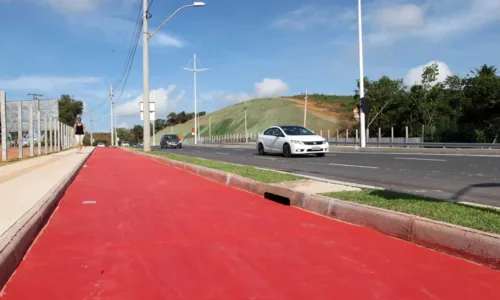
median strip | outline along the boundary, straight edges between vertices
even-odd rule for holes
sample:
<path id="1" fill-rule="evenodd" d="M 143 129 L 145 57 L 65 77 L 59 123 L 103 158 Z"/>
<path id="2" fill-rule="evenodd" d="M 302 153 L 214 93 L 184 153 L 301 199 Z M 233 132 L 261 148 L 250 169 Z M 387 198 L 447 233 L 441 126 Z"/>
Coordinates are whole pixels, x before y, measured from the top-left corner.
<path id="1" fill-rule="evenodd" d="M 301 179 L 301 177 L 289 174 L 264 170 L 249 166 L 236 165 L 222 162 L 197 158 L 181 155 L 173 154 L 162 152 L 150 152 L 154 155 L 174 160 L 209 168 L 245 177 L 263 183 L 276 183 Z"/>
<path id="2" fill-rule="evenodd" d="M 323 194 L 326 196 L 333 198 L 366 205 L 414 215 L 483 231 L 500 234 L 500 211 L 490 208 L 472 206 L 419 196 L 415 195 L 384 190 L 363 190 L 361 191 L 345 191 Z"/>

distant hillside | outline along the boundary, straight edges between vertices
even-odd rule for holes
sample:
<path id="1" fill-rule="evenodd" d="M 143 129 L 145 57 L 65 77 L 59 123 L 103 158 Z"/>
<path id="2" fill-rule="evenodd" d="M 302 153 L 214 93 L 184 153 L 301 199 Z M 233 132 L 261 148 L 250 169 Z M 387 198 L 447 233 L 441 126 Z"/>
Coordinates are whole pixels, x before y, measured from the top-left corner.
<path id="1" fill-rule="evenodd" d="M 292 124 L 303 125 L 304 109 L 304 99 L 296 99 L 292 97 L 288 98 L 268 98 L 251 100 L 247 102 L 247 121 L 248 131 L 255 134 L 261 132 L 268 127 L 277 124 Z M 348 112 L 337 102 L 331 102 L 319 101 L 312 99 L 308 99 L 307 127 L 319 133 L 320 129 L 325 132 L 329 129 L 333 132 L 338 129 L 350 128 L 352 112 Z M 200 136 L 209 136 L 209 119 L 211 123 L 211 136 L 227 134 L 244 134 L 245 130 L 244 121 L 244 102 L 233 105 L 200 117 Z M 185 123 L 166 128 L 159 132 L 155 135 L 157 145 L 162 135 L 166 133 L 174 133 L 182 135 L 184 137 L 190 137 L 192 128 L 194 128 L 194 119 Z"/>

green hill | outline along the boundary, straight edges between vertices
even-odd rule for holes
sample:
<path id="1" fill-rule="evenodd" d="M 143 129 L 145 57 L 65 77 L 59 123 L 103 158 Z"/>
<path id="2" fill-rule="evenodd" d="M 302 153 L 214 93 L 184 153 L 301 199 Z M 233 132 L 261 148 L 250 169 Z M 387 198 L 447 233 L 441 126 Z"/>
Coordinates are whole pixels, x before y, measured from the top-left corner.
<path id="1" fill-rule="evenodd" d="M 303 100 L 296 99 L 274 98 L 266 98 L 247 101 L 247 122 L 248 132 L 255 134 L 260 133 L 269 126 L 291 124 L 303 125 L 304 111 L 303 104 Z M 228 134 L 240 134 L 244 135 L 245 131 L 244 114 L 244 102 L 233 105 L 200 117 L 200 136 L 209 136 L 210 132 L 212 136 Z M 332 136 L 335 130 L 346 128 L 348 124 L 349 115 L 344 113 L 338 113 L 340 108 L 339 103 L 325 104 L 312 100 L 308 103 L 307 126 L 308 128 L 318 133 L 323 130 L 325 137 L 329 128 L 332 132 Z M 158 144 L 162 135 L 166 133 L 173 133 L 182 135 L 185 138 L 190 138 L 192 128 L 194 128 L 194 119 L 187 122 L 172 127 L 168 127 L 155 134 L 156 144 Z"/>

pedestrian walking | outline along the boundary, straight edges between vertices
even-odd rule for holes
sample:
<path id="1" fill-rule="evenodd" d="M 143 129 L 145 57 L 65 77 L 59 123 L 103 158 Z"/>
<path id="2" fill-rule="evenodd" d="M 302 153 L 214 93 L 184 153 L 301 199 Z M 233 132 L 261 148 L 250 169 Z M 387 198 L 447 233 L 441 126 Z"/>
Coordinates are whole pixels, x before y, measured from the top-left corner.
<path id="1" fill-rule="evenodd" d="M 83 138 L 85 134 L 85 126 L 82 122 L 80 117 L 77 117 L 77 121 L 75 125 L 74 126 L 74 132 L 77 150 L 77 153 L 81 153 L 82 152 L 83 142 Z"/>

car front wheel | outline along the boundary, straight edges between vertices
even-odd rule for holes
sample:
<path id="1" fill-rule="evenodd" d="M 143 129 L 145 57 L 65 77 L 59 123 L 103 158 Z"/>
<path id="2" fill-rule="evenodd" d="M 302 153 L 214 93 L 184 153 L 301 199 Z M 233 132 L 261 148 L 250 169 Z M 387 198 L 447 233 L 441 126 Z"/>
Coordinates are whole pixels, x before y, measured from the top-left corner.
<path id="1" fill-rule="evenodd" d="M 317 153 L 316 156 L 320 157 L 324 157 L 325 155 L 325 153 Z"/>
<path id="2" fill-rule="evenodd" d="M 261 155 L 265 155 L 265 151 L 262 143 L 259 143 L 258 146 L 258 154 Z"/>
<path id="3" fill-rule="evenodd" d="M 283 156 L 286 157 L 292 157 L 291 149 L 289 144 L 285 144 L 283 147 Z"/>

